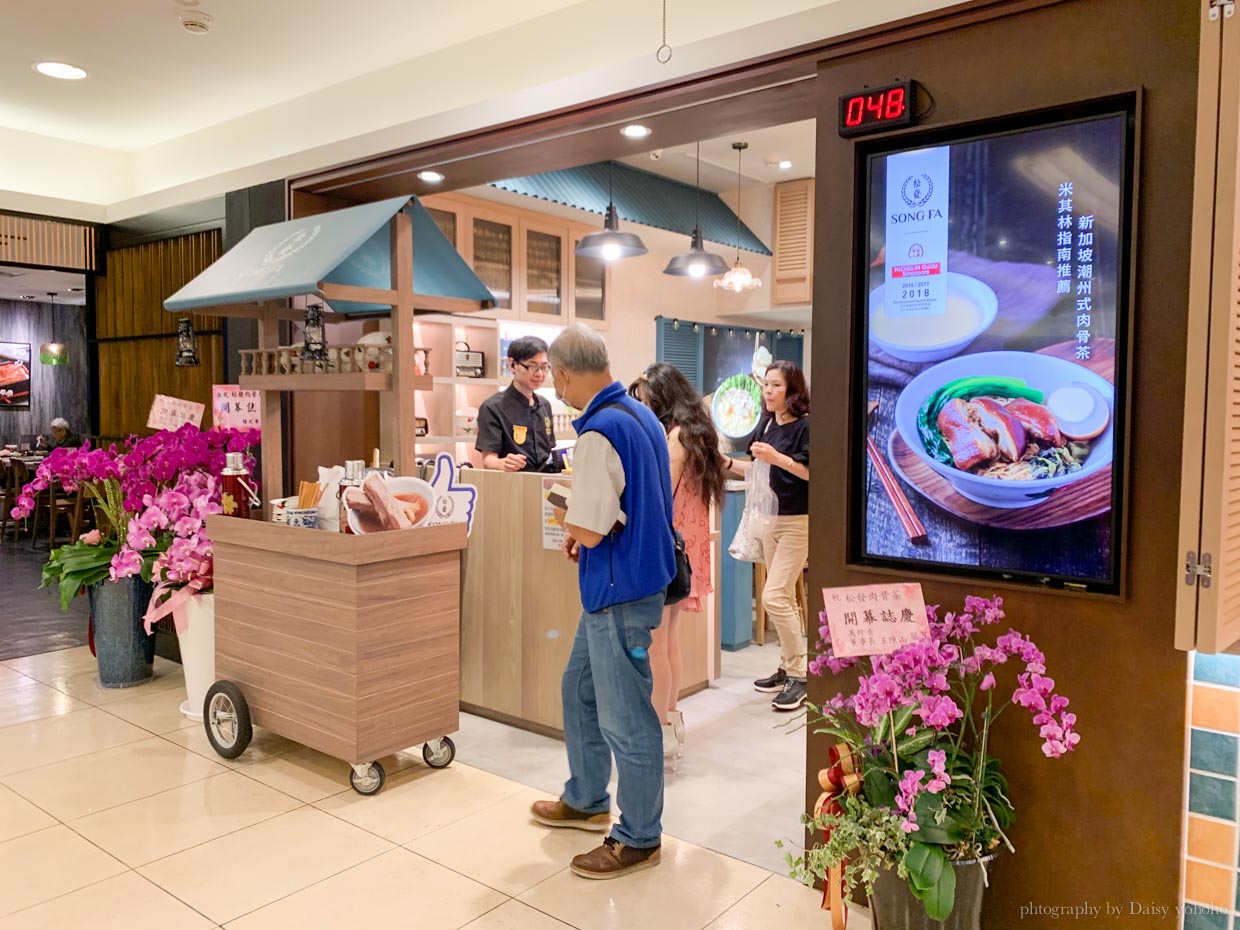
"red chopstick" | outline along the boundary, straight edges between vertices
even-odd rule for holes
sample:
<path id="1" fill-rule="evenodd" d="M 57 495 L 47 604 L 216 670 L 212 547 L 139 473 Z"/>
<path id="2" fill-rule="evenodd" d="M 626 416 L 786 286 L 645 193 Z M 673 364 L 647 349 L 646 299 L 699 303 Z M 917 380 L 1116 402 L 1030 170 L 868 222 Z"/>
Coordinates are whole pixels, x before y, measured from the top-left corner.
<path id="1" fill-rule="evenodd" d="M 867 431 L 867 446 L 870 457 L 891 502 L 910 541 L 914 543 L 923 543 L 928 542 L 927 532 L 911 506 L 872 436 Z"/>

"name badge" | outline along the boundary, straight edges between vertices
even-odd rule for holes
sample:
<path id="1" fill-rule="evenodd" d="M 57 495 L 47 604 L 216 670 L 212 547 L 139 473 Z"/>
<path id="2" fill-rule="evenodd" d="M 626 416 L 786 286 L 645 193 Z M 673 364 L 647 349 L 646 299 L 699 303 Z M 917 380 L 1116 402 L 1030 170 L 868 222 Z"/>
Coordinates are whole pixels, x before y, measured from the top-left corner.
<path id="1" fill-rule="evenodd" d="M 551 423 L 550 417 L 544 416 L 544 425 L 546 434 L 550 436 L 552 432 Z"/>
<path id="2" fill-rule="evenodd" d="M 512 434 L 514 442 L 518 445 L 524 445 L 527 439 L 528 427 L 524 425 L 514 425 L 513 427 Z"/>

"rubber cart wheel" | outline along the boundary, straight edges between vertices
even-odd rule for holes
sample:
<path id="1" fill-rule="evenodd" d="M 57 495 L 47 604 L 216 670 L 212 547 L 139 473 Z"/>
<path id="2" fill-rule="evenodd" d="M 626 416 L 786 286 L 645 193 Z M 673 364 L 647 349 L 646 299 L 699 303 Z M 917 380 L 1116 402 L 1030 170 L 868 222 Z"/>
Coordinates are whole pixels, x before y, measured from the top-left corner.
<path id="1" fill-rule="evenodd" d="M 383 788 L 386 778 L 385 770 L 381 764 L 377 761 L 369 764 L 360 776 L 356 765 L 350 773 L 350 784 L 359 795 L 368 796 L 376 794 Z"/>
<path id="2" fill-rule="evenodd" d="M 203 709 L 203 721 L 207 737 L 213 748 L 222 758 L 234 759 L 243 753 L 252 739 L 253 731 L 248 705 L 239 687 L 233 682 L 222 680 L 213 684 L 206 694 Z"/>
<path id="3" fill-rule="evenodd" d="M 445 736 L 439 739 L 426 742 L 422 750 L 424 761 L 429 767 L 439 769 L 444 768 L 451 764 L 455 757 L 455 745 L 449 737 Z"/>

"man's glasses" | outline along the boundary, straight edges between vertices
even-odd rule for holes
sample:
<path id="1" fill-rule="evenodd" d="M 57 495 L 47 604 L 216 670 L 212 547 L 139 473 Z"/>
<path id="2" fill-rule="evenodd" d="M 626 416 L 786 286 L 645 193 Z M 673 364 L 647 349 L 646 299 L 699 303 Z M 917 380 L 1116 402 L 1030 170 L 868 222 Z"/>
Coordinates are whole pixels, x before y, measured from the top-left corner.
<path id="1" fill-rule="evenodd" d="M 520 362 L 514 363 L 532 374 L 540 372 L 546 374 L 550 374 L 552 369 L 550 364 L 533 365 L 531 364 Z"/>

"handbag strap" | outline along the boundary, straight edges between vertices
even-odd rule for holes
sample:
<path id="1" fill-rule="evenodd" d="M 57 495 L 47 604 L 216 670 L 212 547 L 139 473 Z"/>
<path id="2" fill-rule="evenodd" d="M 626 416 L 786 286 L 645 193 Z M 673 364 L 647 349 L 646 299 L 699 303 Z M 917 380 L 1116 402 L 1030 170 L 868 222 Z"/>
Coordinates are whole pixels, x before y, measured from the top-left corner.
<path id="1" fill-rule="evenodd" d="M 633 418 L 637 423 L 641 432 L 655 453 L 657 459 L 657 450 L 654 445 L 653 441 L 645 431 L 644 426 L 639 416 L 625 404 L 615 401 L 602 405 L 601 409 L 608 407 L 617 408 L 622 410 Z M 663 489 L 662 483 L 660 482 L 661 495 L 663 496 L 665 506 L 670 506 L 666 493 Z M 669 516 L 669 526 L 675 539 L 676 532 L 672 516 Z"/>

